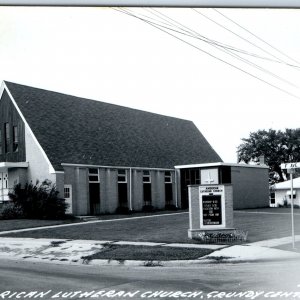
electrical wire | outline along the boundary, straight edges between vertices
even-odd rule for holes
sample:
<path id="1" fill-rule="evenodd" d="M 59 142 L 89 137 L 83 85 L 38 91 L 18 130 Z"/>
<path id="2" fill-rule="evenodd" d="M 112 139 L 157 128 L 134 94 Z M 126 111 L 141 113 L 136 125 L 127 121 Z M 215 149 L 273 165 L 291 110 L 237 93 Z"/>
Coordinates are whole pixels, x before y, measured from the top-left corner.
<path id="1" fill-rule="evenodd" d="M 224 48 L 226 48 L 233 51 L 239 52 L 246 55 L 251 56 L 272 62 L 283 64 L 292 67 L 296 68 L 300 70 L 300 66 L 294 65 L 283 61 L 279 59 L 274 60 L 267 57 L 264 57 L 251 52 L 247 51 L 222 43 L 216 41 L 208 38 L 190 29 L 189 28 L 189 32 L 192 32 L 196 34 L 200 37 L 204 39 L 203 40 L 213 44 L 218 45 Z M 168 19 L 184 28 L 188 28 L 187 27 L 173 19 L 160 12 L 157 11 L 153 8 L 151 9 L 157 13 L 155 15 L 159 14 L 163 16 L 164 16 L 164 20 Z M 177 26 L 170 22 L 169 24 L 172 24 L 173 26 Z M 185 30 L 181 27 L 177 27 L 182 29 L 180 30 Z"/>
<path id="2" fill-rule="evenodd" d="M 264 43 L 276 51 L 292 61 L 293 61 L 299 65 L 300 65 L 300 62 L 299 62 L 283 52 L 266 41 L 255 34 L 253 33 L 249 30 L 239 24 L 227 16 L 219 11 L 220 10 L 214 9 L 214 11 L 215 11 L 222 16 L 237 26 L 250 34 L 256 38 L 260 41 Z"/>
<path id="3" fill-rule="evenodd" d="M 267 81 L 237 66 L 233 65 L 233 64 L 222 59 L 214 55 L 187 41 L 171 33 L 157 25 L 153 24 L 153 23 L 138 17 L 133 14 L 129 13 L 125 10 L 121 8 L 111 8 L 113 9 L 127 15 L 137 18 L 161 31 L 186 44 L 211 57 L 228 65 L 250 76 L 251 77 L 256 79 L 280 91 L 292 97 L 296 98 L 300 101 L 300 97 L 290 92 Z"/>
<path id="4" fill-rule="evenodd" d="M 212 46 L 216 48 L 220 51 L 224 52 L 229 55 L 243 62 L 244 63 L 249 65 L 271 76 L 288 84 L 296 88 L 300 88 L 298 86 L 291 82 L 283 78 L 264 68 L 240 56 L 235 53 L 233 53 L 225 48 L 217 44 L 212 43 L 211 46 Z M 130 12 L 130 9 L 127 9 L 127 13 L 132 16 L 136 17 L 142 21 L 146 21 L 150 24 L 154 25 L 159 26 L 165 29 L 170 30 L 177 33 L 182 34 L 186 36 L 198 39 L 198 37 L 194 35 L 184 33 L 166 26 L 161 25 L 156 23 L 155 22 L 146 20 L 135 13 Z M 206 40 L 200 39 L 202 41 L 206 42 Z M 187 27 L 183 25 L 186 29 Z M 125 10 L 124 7 L 123 10 Z"/>
<path id="5" fill-rule="evenodd" d="M 281 62 L 285 64 L 287 64 L 287 63 L 279 58 L 268 51 L 259 46 L 258 46 L 254 43 L 253 43 L 240 35 L 229 29 L 223 25 L 215 21 L 211 18 L 207 16 L 201 12 L 200 13 L 197 9 L 191 8 L 191 10 L 195 11 L 195 12 L 204 17 L 215 24 L 219 26 L 225 30 L 240 38 L 241 39 L 246 42 L 257 48 L 265 53 L 269 54 L 271 56 Z"/>

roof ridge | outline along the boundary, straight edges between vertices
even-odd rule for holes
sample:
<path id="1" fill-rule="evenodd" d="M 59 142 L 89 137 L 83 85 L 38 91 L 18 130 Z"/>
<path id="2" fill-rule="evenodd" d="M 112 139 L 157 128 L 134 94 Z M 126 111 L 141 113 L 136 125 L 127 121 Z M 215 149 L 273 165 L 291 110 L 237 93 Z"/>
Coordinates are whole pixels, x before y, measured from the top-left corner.
<path id="1" fill-rule="evenodd" d="M 103 101 L 101 100 L 87 98 L 74 95 L 61 92 L 59 92 L 43 88 L 35 87 L 14 82 L 3 80 L 4 84 L 5 83 L 21 86 L 21 87 L 30 88 L 41 91 L 53 93 L 59 95 L 61 95 L 75 98 L 79 100 L 89 101 L 93 101 L 104 104 L 119 107 L 149 114 L 154 115 L 175 119 L 193 123 L 195 123 L 191 120 L 185 119 L 177 117 L 166 115 L 159 113 L 151 112 L 144 110 L 136 108 L 121 105 Z"/>

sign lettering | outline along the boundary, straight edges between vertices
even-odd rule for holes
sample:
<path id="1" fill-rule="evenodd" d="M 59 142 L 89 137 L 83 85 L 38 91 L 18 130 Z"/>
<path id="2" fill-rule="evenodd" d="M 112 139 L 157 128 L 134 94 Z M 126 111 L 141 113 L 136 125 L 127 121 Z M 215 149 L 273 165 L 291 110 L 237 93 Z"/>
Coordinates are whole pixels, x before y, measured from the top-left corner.
<path id="1" fill-rule="evenodd" d="M 221 195 L 203 195 L 202 198 L 202 203 L 203 221 L 203 225 L 222 225 L 222 218 L 221 199 Z"/>
<path id="2" fill-rule="evenodd" d="M 296 162 L 294 163 L 285 163 L 281 164 L 281 169 L 293 169 L 300 168 L 300 162 Z"/>

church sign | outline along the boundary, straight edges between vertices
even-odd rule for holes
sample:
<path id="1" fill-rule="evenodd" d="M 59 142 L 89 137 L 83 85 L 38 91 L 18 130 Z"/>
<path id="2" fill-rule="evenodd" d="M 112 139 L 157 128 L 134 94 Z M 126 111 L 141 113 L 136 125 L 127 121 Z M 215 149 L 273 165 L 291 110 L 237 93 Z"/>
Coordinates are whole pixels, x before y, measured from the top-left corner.
<path id="1" fill-rule="evenodd" d="M 225 208 L 224 189 L 224 185 L 210 185 L 206 186 L 199 186 L 199 198 L 200 204 L 199 202 L 200 214 L 200 228 L 221 228 L 225 227 Z"/>

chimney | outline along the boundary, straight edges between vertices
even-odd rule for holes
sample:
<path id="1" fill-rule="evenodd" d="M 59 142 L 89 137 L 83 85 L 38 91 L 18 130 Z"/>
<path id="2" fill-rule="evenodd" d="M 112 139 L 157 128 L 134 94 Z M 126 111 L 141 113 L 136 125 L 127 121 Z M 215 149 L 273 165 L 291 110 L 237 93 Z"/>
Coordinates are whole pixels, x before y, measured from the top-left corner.
<path id="1" fill-rule="evenodd" d="M 259 158 L 259 164 L 261 165 L 265 165 L 265 156 L 264 155 L 260 155 Z"/>

